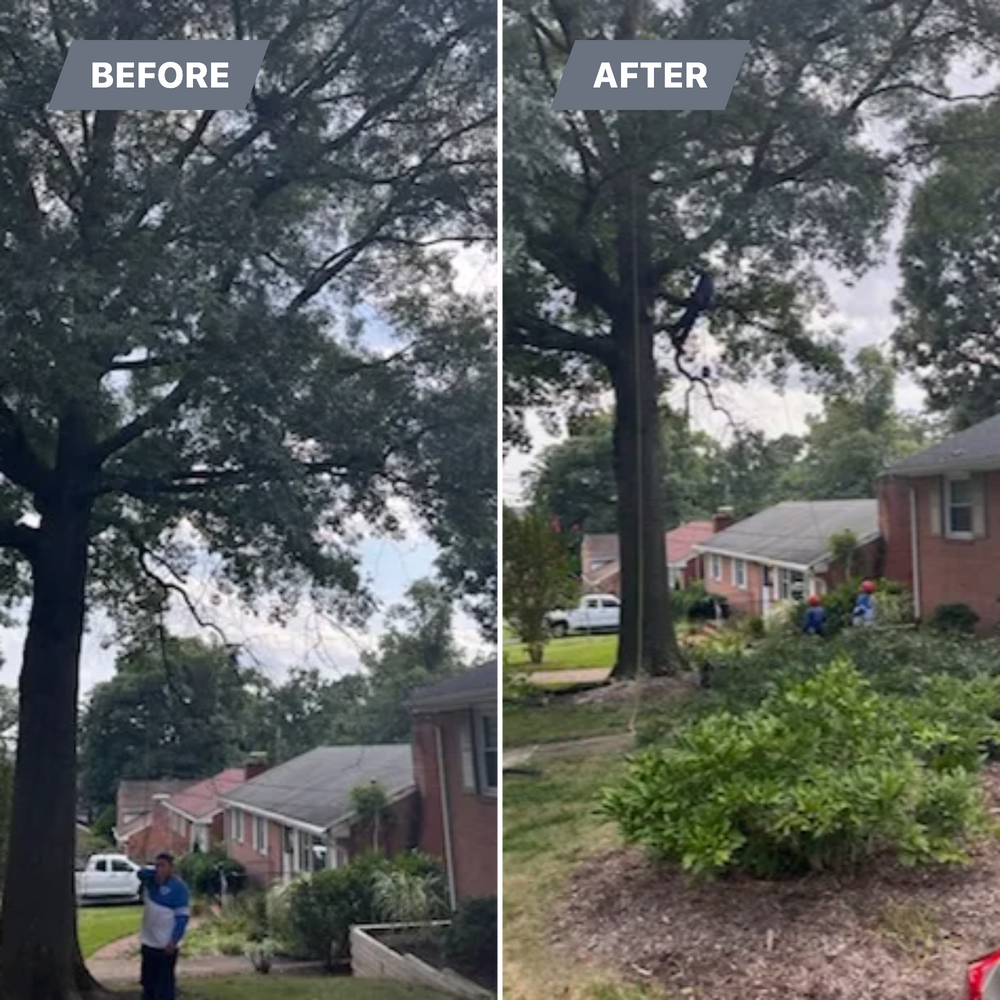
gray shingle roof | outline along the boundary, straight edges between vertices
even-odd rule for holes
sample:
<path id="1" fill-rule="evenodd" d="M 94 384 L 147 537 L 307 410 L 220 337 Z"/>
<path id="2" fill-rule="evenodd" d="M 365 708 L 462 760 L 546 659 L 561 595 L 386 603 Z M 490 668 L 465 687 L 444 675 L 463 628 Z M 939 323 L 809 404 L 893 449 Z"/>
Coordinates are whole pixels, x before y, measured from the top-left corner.
<path id="1" fill-rule="evenodd" d="M 475 667 L 471 668 L 435 685 L 416 692 L 411 699 L 409 705 L 410 709 L 427 710 L 443 708 L 455 708 L 481 703 L 485 700 L 496 700 L 498 688 L 497 676 L 498 665 L 496 660 L 492 660 Z"/>
<path id="2" fill-rule="evenodd" d="M 939 472 L 970 472 L 1000 467 L 1000 414 L 952 436 L 924 451 L 900 461 L 888 470 L 890 474 L 901 475 L 935 474 Z"/>
<path id="3" fill-rule="evenodd" d="M 355 786 L 375 781 L 382 785 L 391 796 L 403 792 L 414 784 L 412 753 L 410 745 L 320 747 L 260 774 L 223 797 L 223 801 L 279 816 L 315 828 L 326 829 L 346 817 L 352 810 L 350 793 Z"/>
<path id="4" fill-rule="evenodd" d="M 759 560 L 809 567 L 829 556 L 829 538 L 840 532 L 851 530 L 862 540 L 874 539 L 878 534 L 878 512 L 876 499 L 781 503 L 731 526 L 697 547 L 699 551 L 732 555 Z"/>

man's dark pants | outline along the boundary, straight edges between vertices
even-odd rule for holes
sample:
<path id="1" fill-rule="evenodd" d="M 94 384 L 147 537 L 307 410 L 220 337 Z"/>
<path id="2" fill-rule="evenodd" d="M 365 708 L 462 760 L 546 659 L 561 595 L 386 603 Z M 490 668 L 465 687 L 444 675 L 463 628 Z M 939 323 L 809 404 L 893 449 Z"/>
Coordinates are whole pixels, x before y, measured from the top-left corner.
<path id="1" fill-rule="evenodd" d="M 141 980 L 143 988 L 143 1000 L 176 1000 L 176 974 L 177 953 L 168 953 L 163 950 L 143 946 L 141 950 Z"/>

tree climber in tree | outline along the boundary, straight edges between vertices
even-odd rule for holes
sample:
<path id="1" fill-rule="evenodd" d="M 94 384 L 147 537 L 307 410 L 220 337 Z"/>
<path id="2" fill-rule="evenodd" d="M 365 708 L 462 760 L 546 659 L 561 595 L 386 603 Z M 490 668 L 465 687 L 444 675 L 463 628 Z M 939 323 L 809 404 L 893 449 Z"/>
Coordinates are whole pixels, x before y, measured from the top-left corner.
<path id="1" fill-rule="evenodd" d="M 694 291 L 687 304 L 683 313 L 670 329 L 671 339 L 676 348 L 682 349 L 696 322 L 701 314 L 710 310 L 714 307 L 714 282 L 712 277 L 706 270 L 701 270 Z"/>

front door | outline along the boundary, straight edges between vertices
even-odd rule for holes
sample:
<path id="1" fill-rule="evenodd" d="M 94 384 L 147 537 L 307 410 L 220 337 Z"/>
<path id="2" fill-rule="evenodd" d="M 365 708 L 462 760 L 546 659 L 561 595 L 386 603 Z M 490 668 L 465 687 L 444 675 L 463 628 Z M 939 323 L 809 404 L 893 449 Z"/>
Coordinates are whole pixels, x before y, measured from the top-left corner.
<path id="1" fill-rule="evenodd" d="M 762 615 L 766 615 L 769 612 L 773 598 L 774 576 L 774 572 L 773 567 L 767 566 L 762 566 L 762 588 L 761 599 Z"/>

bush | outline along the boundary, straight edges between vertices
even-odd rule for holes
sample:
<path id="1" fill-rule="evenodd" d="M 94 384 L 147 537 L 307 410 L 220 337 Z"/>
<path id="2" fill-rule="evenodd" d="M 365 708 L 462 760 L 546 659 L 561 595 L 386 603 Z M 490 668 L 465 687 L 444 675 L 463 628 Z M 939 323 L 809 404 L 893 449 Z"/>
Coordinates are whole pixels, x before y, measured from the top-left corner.
<path id="1" fill-rule="evenodd" d="M 446 908 L 436 895 L 436 887 L 444 883 L 440 867 L 431 859 L 417 853 L 391 858 L 369 852 L 340 868 L 322 871 L 291 886 L 288 891 L 283 930 L 293 953 L 305 959 L 326 961 L 331 964 L 349 959 L 349 933 L 351 925 L 381 922 L 388 907 L 385 891 L 387 884 L 403 885 L 413 900 L 415 881 L 426 878 L 428 885 L 423 895 L 434 902 L 429 908 L 431 915 L 442 915 Z"/>
<path id="2" fill-rule="evenodd" d="M 444 935 L 442 949 L 444 957 L 459 970 L 473 971 L 485 977 L 495 978 L 497 973 L 499 944 L 498 931 L 498 909 L 496 897 L 467 898 L 460 905 Z"/>
<path id="3" fill-rule="evenodd" d="M 980 616 L 968 605 L 962 603 L 943 604 L 936 608 L 929 623 L 931 627 L 939 631 L 952 633 L 969 635 L 973 634 L 980 620 Z"/>
<path id="4" fill-rule="evenodd" d="M 767 877 L 846 867 L 887 851 L 908 864 L 964 860 L 963 839 L 985 827 L 985 812 L 969 747 L 974 738 L 952 728 L 955 718 L 935 718 L 935 704 L 915 706 L 913 700 L 879 694 L 848 659 L 841 658 L 821 669 L 815 676 L 767 698 L 763 705 L 740 715 L 720 710 L 682 729 L 668 746 L 636 754 L 621 785 L 604 792 L 603 804 L 628 841 L 646 846 L 660 858 L 680 863 L 687 870 L 708 875 L 736 868 Z M 982 710 L 971 712 L 971 695 L 958 714 L 973 712 L 979 737 L 991 728 Z"/>
<path id="5" fill-rule="evenodd" d="M 246 868 L 240 863 L 232 859 L 222 850 L 215 848 L 208 852 L 194 851 L 180 858 L 176 865 L 177 873 L 188 886 L 195 896 L 214 897 L 221 895 L 222 884 L 220 872 L 225 872 L 227 884 L 227 892 L 236 896 L 246 885 Z"/>

